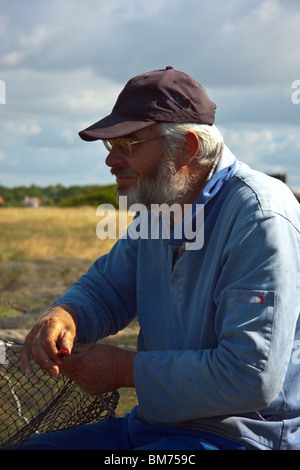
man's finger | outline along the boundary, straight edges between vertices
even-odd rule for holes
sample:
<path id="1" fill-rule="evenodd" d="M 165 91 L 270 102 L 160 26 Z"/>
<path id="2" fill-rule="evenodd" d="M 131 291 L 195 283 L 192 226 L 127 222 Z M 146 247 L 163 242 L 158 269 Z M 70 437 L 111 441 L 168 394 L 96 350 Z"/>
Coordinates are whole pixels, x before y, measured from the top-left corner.
<path id="1" fill-rule="evenodd" d="M 33 343 L 31 340 L 31 335 L 29 334 L 25 341 L 25 342 L 20 353 L 20 360 L 23 367 L 27 375 L 31 375 L 33 371 L 32 366 L 30 361 L 32 359 L 47 373 L 55 377 L 59 377 L 59 364 L 61 360 L 57 355 L 57 348 L 52 346 L 48 346 L 47 348 L 41 347 L 41 343 L 36 341 L 37 337 Z M 54 359 L 53 361 L 52 356 Z"/>
<path id="2" fill-rule="evenodd" d="M 45 339 L 39 344 L 35 344 L 32 348 L 32 355 L 34 359 L 40 366 L 43 370 L 56 378 L 59 376 L 59 366 L 62 360 L 58 355 L 58 350 L 55 339 Z"/>
<path id="3" fill-rule="evenodd" d="M 66 330 L 68 331 L 63 331 L 59 338 L 58 339 L 56 345 L 58 350 L 59 351 L 55 353 L 59 355 L 57 356 L 61 356 L 62 355 L 58 352 L 62 350 L 68 352 L 64 355 L 70 355 L 72 351 L 74 343 L 74 336 L 71 331 Z"/>
<path id="4" fill-rule="evenodd" d="M 64 358 L 69 356 L 69 351 L 65 349 L 59 349 L 58 354 L 58 355 L 60 358 Z"/>
<path id="5" fill-rule="evenodd" d="M 59 367 L 61 366 L 63 359 L 59 357 L 58 352 L 61 349 L 66 350 L 70 355 L 76 335 L 76 324 L 75 315 L 60 307 L 56 307 L 41 318 L 39 322 L 35 325 L 26 337 L 23 348 L 20 355 L 21 361 L 24 368 L 27 373 L 32 373 L 32 367 L 30 363 L 31 358 L 46 372 L 57 378 L 59 375 Z"/>

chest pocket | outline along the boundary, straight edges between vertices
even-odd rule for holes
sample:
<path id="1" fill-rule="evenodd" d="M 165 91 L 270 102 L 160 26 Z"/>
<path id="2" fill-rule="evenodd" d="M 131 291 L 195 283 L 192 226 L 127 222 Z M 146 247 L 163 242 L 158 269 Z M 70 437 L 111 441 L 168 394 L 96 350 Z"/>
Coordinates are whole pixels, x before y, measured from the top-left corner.
<path id="1" fill-rule="evenodd" d="M 262 371 L 265 369 L 270 352 L 275 306 L 275 293 L 271 291 L 247 290 L 232 289 L 224 293 L 221 302 L 221 307 L 220 311 L 224 312 L 221 319 L 217 313 L 217 324 L 220 325 L 218 329 L 218 337 L 223 346 L 234 355 L 239 354 L 236 358 L 239 362 L 247 363 Z"/>

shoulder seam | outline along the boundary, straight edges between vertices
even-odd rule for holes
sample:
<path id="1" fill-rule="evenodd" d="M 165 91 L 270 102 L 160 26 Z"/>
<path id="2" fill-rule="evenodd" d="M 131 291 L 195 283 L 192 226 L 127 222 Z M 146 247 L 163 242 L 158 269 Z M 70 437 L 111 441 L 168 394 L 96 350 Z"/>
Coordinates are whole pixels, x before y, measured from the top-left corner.
<path id="1" fill-rule="evenodd" d="M 268 212 L 278 216 L 284 219 L 288 222 L 289 222 L 292 227 L 299 233 L 300 233 L 300 231 L 298 227 L 288 218 L 283 214 L 274 210 L 270 209 L 263 209 L 258 195 L 254 189 L 244 180 L 238 175 L 236 174 L 235 173 L 234 178 L 236 177 L 241 183 L 249 188 L 254 196 L 255 196 L 260 209 L 261 213 L 265 213 Z"/>

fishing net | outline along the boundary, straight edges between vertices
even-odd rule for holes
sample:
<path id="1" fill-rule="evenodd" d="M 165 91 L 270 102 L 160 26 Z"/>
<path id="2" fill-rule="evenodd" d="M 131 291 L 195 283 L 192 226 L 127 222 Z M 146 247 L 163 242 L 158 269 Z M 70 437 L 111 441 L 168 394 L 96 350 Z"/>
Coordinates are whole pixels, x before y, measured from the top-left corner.
<path id="1" fill-rule="evenodd" d="M 32 362 L 33 374 L 29 377 L 24 372 L 19 359 L 19 355 L 22 345 L 9 342 L 0 341 L 0 449 L 19 446 L 32 435 L 36 433 L 44 433 L 71 428 L 103 419 L 115 417 L 115 411 L 119 398 L 119 393 L 115 391 L 99 396 L 91 396 L 82 391 L 72 380 L 62 375 L 58 380 L 45 373 L 36 363 Z"/>

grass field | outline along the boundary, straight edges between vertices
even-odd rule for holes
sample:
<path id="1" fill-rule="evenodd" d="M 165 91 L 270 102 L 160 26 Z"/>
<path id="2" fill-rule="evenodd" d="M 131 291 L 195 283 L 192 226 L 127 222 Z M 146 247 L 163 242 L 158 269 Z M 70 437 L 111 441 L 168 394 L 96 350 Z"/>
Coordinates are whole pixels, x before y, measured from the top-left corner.
<path id="1" fill-rule="evenodd" d="M 116 240 L 100 240 L 96 234 L 96 227 L 100 219 L 96 214 L 96 209 L 92 207 L 64 208 L 47 207 L 38 209 L 32 208 L 0 208 L 0 339 L 8 339 L 21 341 L 40 315 L 41 315 L 61 293 L 82 275 L 95 259 L 109 251 Z M 109 337 L 106 341 L 119 346 L 135 348 L 138 329 L 137 322 L 133 322 L 125 330 L 114 336 Z M 116 413 L 119 416 L 130 410 L 136 402 L 135 392 L 131 389 L 120 389 L 121 399 Z"/>
<path id="2" fill-rule="evenodd" d="M 78 258 L 92 261 L 97 257 L 108 251 L 114 244 L 116 240 L 99 240 L 96 235 L 96 227 L 101 218 L 96 216 L 96 208 L 88 207 L 68 208 L 47 207 L 38 209 L 32 208 L 0 208 L 0 260 L 4 261 L 62 258 Z"/>

